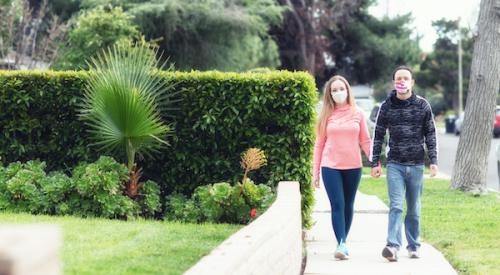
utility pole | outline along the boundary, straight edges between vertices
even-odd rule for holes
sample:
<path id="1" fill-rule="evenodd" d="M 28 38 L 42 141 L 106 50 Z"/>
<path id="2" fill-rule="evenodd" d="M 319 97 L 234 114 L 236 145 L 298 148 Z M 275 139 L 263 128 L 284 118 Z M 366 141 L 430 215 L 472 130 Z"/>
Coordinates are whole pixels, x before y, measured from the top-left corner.
<path id="1" fill-rule="evenodd" d="M 462 43 L 460 25 L 460 17 L 458 20 L 458 113 L 459 117 L 462 114 L 463 110 L 463 82 L 462 61 Z"/>

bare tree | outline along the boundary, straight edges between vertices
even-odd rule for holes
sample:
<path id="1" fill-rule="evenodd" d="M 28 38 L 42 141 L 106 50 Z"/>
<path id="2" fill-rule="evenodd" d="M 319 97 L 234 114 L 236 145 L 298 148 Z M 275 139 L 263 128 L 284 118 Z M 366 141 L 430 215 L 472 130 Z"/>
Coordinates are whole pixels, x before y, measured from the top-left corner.
<path id="1" fill-rule="evenodd" d="M 40 42 L 40 46 L 36 52 L 36 56 L 32 59 L 35 61 L 34 67 L 37 67 L 37 62 L 40 60 L 44 61 L 50 64 L 57 58 L 60 47 L 57 45 L 58 41 L 64 40 L 67 34 L 70 25 L 69 21 L 65 23 L 59 21 L 59 16 L 53 16 L 49 23 L 48 34 L 43 37 Z"/>
<path id="2" fill-rule="evenodd" d="M 481 0 L 478 22 L 478 35 L 474 47 L 468 95 L 462 134 L 460 138 L 450 187 L 464 191 L 478 193 L 487 192 L 486 181 L 487 158 L 491 145 L 495 106 L 500 84 L 500 0 Z"/>
<path id="3" fill-rule="evenodd" d="M 331 42 L 324 35 L 325 31 L 336 29 L 340 25 L 347 24 L 351 18 L 353 13 L 359 10 L 362 4 L 362 0 L 277 0 L 279 4 L 288 8 L 282 27 L 274 31 L 280 47 L 280 53 L 282 56 L 282 62 L 288 69 L 305 70 L 316 76 L 325 70 L 325 56 L 326 50 Z"/>
<path id="4" fill-rule="evenodd" d="M 28 37 L 27 33 L 28 33 L 30 27 L 30 23 L 33 19 L 33 14 L 31 9 L 30 9 L 28 1 L 22 1 L 22 14 L 20 22 L 18 26 L 17 25 L 17 30 L 14 34 L 15 51 L 14 50 L 15 56 L 15 64 L 16 68 L 23 60 L 22 60 L 27 47 L 28 41 Z"/>
<path id="5" fill-rule="evenodd" d="M 51 64 L 57 56 L 59 45 L 55 42 L 64 39 L 68 29 L 69 23 L 60 22 L 56 15 L 50 20 L 46 20 L 48 9 L 48 0 L 24 0 L 22 1 L 14 1 L 7 7 L 0 8 L 0 16 L 2 19 L 0 22 L 0 32 L 2 35 L 0 38 L 0 58 L 6 58 L 7 64 L 7 69 L 28 68 L 26 69 L 39 68 L 39 63 L 42 62 L 47 66 Z M 16 10 L 21 10 L 21 14 L 17 21 L 15 16 Z M 48 27 L 42 26 L 46 22 Z"/>
<path id="6" fill-rule="evenodd" d="M 0 18 L 3 18 L 0 21 L 0 58 L 6 58 L 6 64 L 4 65 L 6 69 L 13 69 L 13 63 L 8 56 L 10 52 L 12 52 L 15 41 L 16 29 L 19 25 L 16 25 L 16 14 L 17 6 L 15 1 L 4 6 L 0 6 Z"/>

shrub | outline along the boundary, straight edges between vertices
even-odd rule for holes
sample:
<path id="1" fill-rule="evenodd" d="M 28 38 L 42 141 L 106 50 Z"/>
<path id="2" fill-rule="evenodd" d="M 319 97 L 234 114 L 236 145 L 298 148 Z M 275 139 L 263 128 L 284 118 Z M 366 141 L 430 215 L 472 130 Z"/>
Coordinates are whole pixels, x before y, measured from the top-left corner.
<path id="1" fill-rule="evenodd" d="M 138 210 L 138 206 L 130 199 L 123 195 L 123 184 L 128 178 L 128 171 L 127 167 L 118 163 L 113 159 L 109 157 L 101 157 L 97 162 L 88 164 L 83 163 L 75 168 L 72 176 L 78 196 L 71 196 L 69 203 L 72 208 L 79 209 L 79 213 L 84 216 L 95 216 L 112 218 L 131 217 L 137 214 Z"/>
<path id="2" fill-rule="evenodd" d="M 126 167 L 118 163 L 109 157 L 101 157 L 97 162 L 88 164 L 84 162 L 76 167 L 73 172 L 73 178 L 77 192 L 84 197 L 96 198 L 101 191 L 109 194 L 120 194 L 122 185 L 120 184 L 128 178 L 128 171 Z"/>
<path id="3" fill-rule="evenodd" d="M 57 171 L 42 179 L 41 178 L 40 185 L 41 190 L 45 195 L 45 199 L 48 205 L 44 212 L 47 214 L 51 214 L 62 215 L 71 214 L 74 209 L 70 209 L 66 201 L 69 195 L 74 189 L 74 183 L 73 179 L 69 177 L 65 174 L 61 172 Z"/>
<path id="4" fill-rule="evenodd" d="M 436 116 L 444 113 L 448 108 L 447 103 L 442 93 L 438 93 L 430 96 L 428 100 L 429 100 L 429 105 L 430 103 L 433 112 Z"/>
<path id="5" fill-rule="evenodd" d="M 120 7 L 110 8 L 106 8 L 101 6 L 83 13 L 76 19 L 76 22 L 69 33 L 69 42 L 63 50 L 63 53 L 53 66 L 56 69 L 86 69 L 88 65 L 84 62 L 100 51 L 114 45 L 125 45 L 135 40 L 140 39 L 140 34 L 136 25 L 133 24 L 130 16 L 125 13 Z"/>
<path id="6" fill-rule="evenodd" d="M 185 196 L 177 194 L 172 195 L 168 197 L 167 219 L 188 222 L 236 223 L 246 224 L 259 214 L 264 212 L 270 205 L 274 198 L 273 192 L 269 186 L 261 184 L 256 186 L 251 180 L 247 179 L 243 184 L 239 183 L 233 186 L 226 182 L 216 183 L 212 185 L 199 186 L 195 191 L 191 199 L 187 199 Z"/>
<path id="7" fill-rule="evenodd" d="M 190 223 L 196 223 L 201 222 L 201 209 L 195 205 L 194 200 L 190 200 L 184 195 L 177 193 L 173 193 L 167 197 L 167 201 L 165 218 L 169 220 L 173 220 L 182 221 Z"/>
<path id="8" fill-rule="evenodd" d="M 160 188 L 154 181 L 146 181 L 143 192 L 137 200 L 133 200 L 124 194 L 124 183 L 128 177 L 128 168 L 109 157 L 102 157 L 94 163 L 82 163 L 75 167 L 71 178 L 59 171 L 45 175 L 45 163 L 40 161 L 29 161 L 25 163 L 18 162 L 12 163 L 6 167 L 0 166 L 0 210 L 38 214 L 76 215 L 87 217 L 130 218 L 142 215 L 146 217 L 153 217 L 160 209 Z"/>
<path id="9" fill-rule="evenodd" d="M 239 153 L 249 147 L 258 147 L 266 152 L 268 165 L 253 173 L 252 178 L 257 182 L 264 182 L 274 188 L 280 180 L 299 181 L 302 198 L 303 225 L 309 226 L 313 199 L 311 184 L 311 166 L 314 137 L 315 105 L 317 101 L 314 79 L 307 73 L 276 72 L 266 73 L 243 73 L 197 72 L 179 73 L 159 73 L 180 92 L 182 100 L 178 105 L 179 110 L 172 117 L 174 136 L 168 140 L 171 145 L 168 149 L 163 149 L 155 156 L 155 160 L 139 164 L 144 170 L 144 178 L 161 183 L 160 188 L 165 196 L 175 191 L 190 195 L 197 186 L 221 181 L 238 182 L 241 178 Z M 84 72 L 0 72 L 0 127 L 2 131 L 0 142 L 0 154 L 6 162 L 44 159 L 49 170 L 72 168 L 80 161 L 94 161 L 99 157 L 96 148 L 86 146 L 91 142 L 85 125 L 77 118 L 77 105 L 88 74 Z"/>
<path id="10" fill-rule="evenodd" d="M 160 192 L 160 188 L 158 184 L 153 181 L 150 180 L 146 181 L 141 189 L 141 194 L 139 198 L 140 209 L 142 210 L 142 215 L 146 217 L 154 217 L 156 213 L 160 212 L 161 210 Z"/>
<path id="11" fill-rule="evenodd" d="M 8 175 L 10 176 L 5 182 L 7 192 L 10 199 L 9 209 L 11 210 L 36 213 L 43 213 L 46 208 L 48 207 L 43 194 L 39 189 L 39 182 L 46 176 L 44 171 L 45 163 L 38 161 L 30 161 L 24 164 L 15 163 L 8 166 L 6 170 Z"/>

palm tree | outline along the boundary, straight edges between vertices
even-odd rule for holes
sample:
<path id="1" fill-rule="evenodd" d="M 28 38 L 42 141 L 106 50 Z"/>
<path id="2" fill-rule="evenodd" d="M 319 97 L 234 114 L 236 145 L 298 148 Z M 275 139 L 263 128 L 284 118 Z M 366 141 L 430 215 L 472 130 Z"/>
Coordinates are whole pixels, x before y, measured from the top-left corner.
<path id="1" fill-rule="evenodd" d="M 159 76 L 156 68 L 161 67 L 156 58 L 157 52 L 143 44 L 139 45 L 115 46 L 103 52 L 88 62 L 90 70 L 80 112 L 81 118 L 85 120 L 95 140 L 94 145 L 109 152 L 125 152 L 127 156 L 127 166 L 131 177 L 126 187 L 126 193 L 134 199 L 142 185 L 139 181 L 141 174 L 141 169 L 137 169 L 135 162 L 136 154 L 144 154 L 149 156 L 167 144 L 165 138 L 172 130 L 162 121 L 160 109 L 168 109 L 176 101 L 172 92 L 165 79 Z"/>

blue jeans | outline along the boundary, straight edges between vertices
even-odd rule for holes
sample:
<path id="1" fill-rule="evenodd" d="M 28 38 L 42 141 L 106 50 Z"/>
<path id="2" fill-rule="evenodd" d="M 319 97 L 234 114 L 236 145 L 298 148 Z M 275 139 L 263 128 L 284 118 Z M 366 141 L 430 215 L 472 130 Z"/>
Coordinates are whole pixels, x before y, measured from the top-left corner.
<path id="1" fill-rule="evenodd" d="M 327 194 L 328 195 L 331 207 L 331 216 L 332 226 L 334 230 L 334 233 L 338 243 L 345 242 L 352 223 L 354 208 L 354 201 L 361 176 L 361 168 L 342 170 L 334 169 L 325 167 L 321 167 L 321 171 L 323 180 Z"/>
<path id="2" fill-rule="evenodd" d="M 392 163 L 387 163 L 387 179 L 390 202 L 389 220 L 388 229 L 387 245 L 399 249 L 402 244 L 401 227 L 402 229 L 402 217 L 405 197 L 406 198 L 407 210 L 406 216 L 404 221 L 405 225 L 405 231 L 408 244 L 408 249 L 416 249 L 421 246 L 419 242 L 420 224 L 421 203 L 420 199 L 423 187 L 423 175 L 424 165 L 409 166 Z"/>

